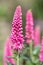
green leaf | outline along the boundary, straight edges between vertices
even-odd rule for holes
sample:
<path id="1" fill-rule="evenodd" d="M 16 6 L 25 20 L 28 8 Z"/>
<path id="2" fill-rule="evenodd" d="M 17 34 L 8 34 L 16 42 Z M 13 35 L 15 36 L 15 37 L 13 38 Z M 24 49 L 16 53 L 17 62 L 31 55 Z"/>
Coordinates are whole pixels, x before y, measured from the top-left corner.
<path id="1" fill-rule="evenodd" d="M 26 55 L 21 55 L 20 58 L 26 60 L 30 60 L 30 57 Z"/>
<path id="2" fill-rule="evenodd" d="M 6 61 L 7 65 L 13 65 L 8 61 Z"/>
<path id="3" fill-rule="evenodd" d="M 39 60 L 38 58 L 36 59 L 35 57 L 35 59 L 31 61 L 36 64 L 40 61 Z"/>
<path id="4" fill-rule="evenodd" d="M 7 62 L 6 60 L 7 65 L 15 65 L 11 63 L 7 60 Z"/>
<path id="5" fill-rule="evenodd" d="M 26 65 L 33 65 L 31 61 L 27 60 L 29 61 L 26 61 Z"/>
<path id="6" fill-rule="evenodd" d="M 7 56 L 7 58 L 11 58 L 16 59 L 16 58 L 15 54 L 14 56 Z"/>
<path id="7" fill-rule="evenodd" d="M 29 49 L 29 47 L 27 47 L 24 49 L 23 50 L 22 54 L 26 54 Z"/>
<path id="8" fill-rule="evenodd" d="M 28 60 L 29 60 L 29 58 L 25 56 L 23 56 L 23 59 Z"/>
<path id="9" fill-rule="evenodd" d="M 14 58 L 11 56 L 7 56 L 7 58 Z"/>
<path id="10" fill-rule="evenodd" d="M 38 55 L 38 54 L 40 50 L 40 45 L 39 45 L 35 47 L 33 51 L 33 55 Z"/>

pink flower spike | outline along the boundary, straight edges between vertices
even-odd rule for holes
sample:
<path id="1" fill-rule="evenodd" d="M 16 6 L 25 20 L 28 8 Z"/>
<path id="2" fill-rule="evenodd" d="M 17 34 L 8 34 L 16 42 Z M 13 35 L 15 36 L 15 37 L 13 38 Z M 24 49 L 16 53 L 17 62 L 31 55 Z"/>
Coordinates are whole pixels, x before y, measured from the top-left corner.
<path id="1" fill-rule="evenodd" d="M 15 64 L 14 59 L 10 58 L 7 58 L 7 56 L 13 56 L 11 47 L 10 43 L 11 45 L 11 40 L 8 38 L 6 41 L 4 51 L 4 55 L 3 59 L 4 63 L 2 64 L 7 65 L 6 61 L 8 60 L 10 63 Z"/>
<path id="2" fill-rule="evenodd" d="M 43 36 L 42 38 L 42 42 L 39 55 L 39 59 L 42 63 L 43 61 Z"/>
<path id="3" fill-rule="evenodd" d="M 34 46 L 37 46 L 40 42 L 40 27 L 38 26 L 36 26 L 35 31 L 34 43 Z"/>
<path id="4" fill-rule="evenodd" d="M 31 40 L 34 40 L 34 28 L 33 30 L 34 25 L 33 20 L 32 11 L 30 10 L 28 10 L 26 14 L 26 28 L 25 26 L 26 33 L 25 37 L 26 39 L 26 43 L 28 43 L 29 44 Z"/>
<path id="5" fill-rule="evenodd" d="M 24 39 L 23 38 L 23 34 L 21 33 L 23 33 L 22 29 L 23 31 L 22 24 L 22 15 L 21 6 L 18 6 L 15 11 L 13 19 L 12 26 L 11 34 L 10 38 L 12 42 L 12 47 L 13 51 L 14 49 L 18 50 L 19 48 L 19 50 L 23 48 L 23 43 Z"/>

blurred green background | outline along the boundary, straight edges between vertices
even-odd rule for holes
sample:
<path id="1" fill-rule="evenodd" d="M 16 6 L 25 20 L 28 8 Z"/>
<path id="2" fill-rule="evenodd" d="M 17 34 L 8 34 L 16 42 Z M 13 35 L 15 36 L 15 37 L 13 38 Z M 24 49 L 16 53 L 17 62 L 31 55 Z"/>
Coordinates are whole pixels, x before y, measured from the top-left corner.
<path id="1" fill-rule="evenodd" d="M 43 26 L 43 0 L 0 0 L 0 65 L 3 65 L 3 54 L 4 44 L 7 38 L 10 34 L 11 30 L 11 25 L 13 17 L 13 12 L 14 14 L 15 8 L 19 5 L 21 5 L 22 9 L 23 17 L 23 29 L 25 25 L 26 24 L 24 24 L 26 20 L 25 21 L 25 16 L 26 12 L 28 9 L 32 9 L 34 19 L 35 23 L 35 25 L 40 25 L 42 31 L 43 29 L 42 30 Z M 25 31 L 24 29 L 23 31 Z"/>

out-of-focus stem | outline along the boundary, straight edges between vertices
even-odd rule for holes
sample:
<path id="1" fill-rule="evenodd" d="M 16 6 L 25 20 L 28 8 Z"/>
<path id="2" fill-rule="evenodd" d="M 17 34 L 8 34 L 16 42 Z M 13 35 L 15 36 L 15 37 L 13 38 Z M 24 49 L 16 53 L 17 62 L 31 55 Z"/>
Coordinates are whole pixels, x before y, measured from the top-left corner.
<path id="1" fill-rule="evenodd" d="M 33 62 L 34 58 L 32 52 L 33 47 L 32 49 L 33 42 L 31 41 L 29 45 L 30 47 L 30 57 L 32 60 Z"/>

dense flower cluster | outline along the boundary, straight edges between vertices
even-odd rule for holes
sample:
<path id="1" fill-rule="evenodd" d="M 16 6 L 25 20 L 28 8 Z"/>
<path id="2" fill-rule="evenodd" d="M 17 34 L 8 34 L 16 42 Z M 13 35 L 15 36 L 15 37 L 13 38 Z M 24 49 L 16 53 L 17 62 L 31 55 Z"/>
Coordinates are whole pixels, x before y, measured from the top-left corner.
<path id="1" fill-rule="evenodd" d="M 23 38 L 23 34 L 21 33 L 23 33 L 22 29 L 23 31 L 22 24 L 22 14 L 21 7 L 19 5 L 16 9 L 16 11 L 15 11 L 13 20 L 12 25 L 11 37 L 10 37 L 12 41 L 12 48 L 14 49 L 18 49 L 16 50 L 21 49 L 22 49 L 23 45 L 23 40 L 24 42 Z"/>
<path id="2" fill-rule="evenodd" d="M 31 10 L 28 10 L 26 14 L 26 28 L 25 26 L 26 33 L 25 38 L 26 36 L 26 41 L 29 45 L 31 39 L 34 40 L 34 31 L 33 26 L 34 28 L 33 19 L 33 18 Z"/>

